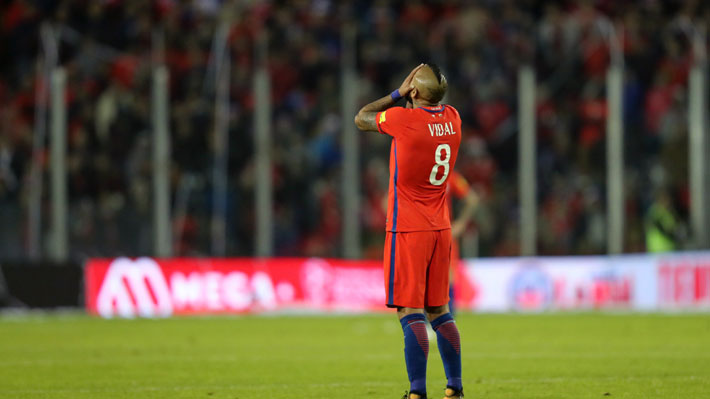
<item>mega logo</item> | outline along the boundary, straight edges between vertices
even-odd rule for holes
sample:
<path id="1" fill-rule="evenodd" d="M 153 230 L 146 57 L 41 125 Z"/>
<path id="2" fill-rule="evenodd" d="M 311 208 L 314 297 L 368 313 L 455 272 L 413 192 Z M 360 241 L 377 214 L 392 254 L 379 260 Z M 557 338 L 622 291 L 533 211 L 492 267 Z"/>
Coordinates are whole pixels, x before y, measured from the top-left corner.
<path id="1" fill-rule="evenodd" d="M 291 258 L 275 259 L 262 259 L 240 258 L 236 259 L 182 258 L 174 259 L 119 258 L 115 259 L 90 259 L 85 267 L 86 305 L 89 312 L 106 317 L 165 317 L 178 314 L 237 313 L 292 309 L 352 311 L 384 310 L 384 288 L 383 275 L 380 262 Z"/>
<path id="2" fill-rule="evenodd" d="M 172 314 L 173 310 L 171 295 L 167 283 L 159 265 L 153 260 L 149 258 L 140 258 L 133 260 L 126 258 L 118 258 L 111 263 L 98 295 L 96 305 L 98 313 L 104 317 L 111 317 L 117 315 L 124 317 L 133 317 L 137 315 L 143 317 L 168 316 Z"/>
<path id="3" fill-rule="evenodd" d="M 269 275 L 263 272 L 257 272 L 250 274 L 237 270 L 224 272 L 217 270 L 189 271 L 159 266 L 157 261 L 150 258 L 139 258 L 134 260 L 126 258 L 119 258 L 111 261 L 96 298 L 96 312 L 103 317 L 119 316 L 124 317 L 166 317 L 175 313 L 182 314 L 209 312 L 244 312 L 254 308 L 265 309 L 275 309 L 277 302 L 276 290 Z M 293 299 L 293 288 L 283 284 L 277 290 L 283 300 Z"/>

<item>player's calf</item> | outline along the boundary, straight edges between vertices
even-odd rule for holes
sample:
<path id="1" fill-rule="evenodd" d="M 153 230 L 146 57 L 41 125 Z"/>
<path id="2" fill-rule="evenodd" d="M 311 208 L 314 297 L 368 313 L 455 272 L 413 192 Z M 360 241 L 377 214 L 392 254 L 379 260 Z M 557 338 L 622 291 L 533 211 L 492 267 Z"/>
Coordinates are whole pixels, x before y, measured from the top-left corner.
<path id="1" fill-rule="evenodd" d="M 405 316 L 400 319 L 404 335 L 405 348 L 404 349 L 406 366 L 410 383 L 410 387 L 409 398 L 416 398 L 414 399 L 426 398 L 426 375 L 427 361 L 429 349 L 429 342 L 426 327 L 426 316 L 422 313 L 414 313 Z"/>
<path id="2" fill-rule="evenodd" d="M 444 367 L 447 380 L 447 385 L 446 398 L 460 398 L 463 392 L 462 381 L 461 358 L 461 347 L 459 331 L 453 318 L 450 313 L 445 313 L 431 322 L 431 326 L 437 335 L 437 343 Z"/>

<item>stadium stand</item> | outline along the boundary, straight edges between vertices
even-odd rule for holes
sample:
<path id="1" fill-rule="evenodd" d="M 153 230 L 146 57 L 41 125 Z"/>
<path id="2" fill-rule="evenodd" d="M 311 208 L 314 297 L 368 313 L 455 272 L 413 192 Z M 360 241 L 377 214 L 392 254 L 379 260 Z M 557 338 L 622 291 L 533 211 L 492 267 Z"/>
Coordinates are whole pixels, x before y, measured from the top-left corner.
<path id="1" fill-rule="evenodd" d="M 710 7 L 697 1 L 679 2 L 531 1 L 436 2 L 431 8 L 420 1 L 363 1 L 350 4 L 323 0 L 291 2 L 248 2 L 239 8 L 228 38 L 232 63 L 231 87 L 228 234 L 228 255 L 253 255 L 252 101 L 253 39 L 262 26 L 269 31 L 269 70 L 272 80 L 274 149 L 275 255 L 339 256 L 341 222 L 339 212 L 340 128 L 353 117 L 339 114 L 340 21 L 352 20 L 358 28 L 358 68 L 363 99 L 388 93 L 411 65 L 430 59 L 443 66 L 451 83 L 447 100 L 460 110 L 465 132 L 457 167 L 485 199 L 476 224 L 480 256 L 518 255 L 517 219 L 516 72 L 521 63 L 533 63 L 538 79 L 538 155 L 539 253 L 545 255 L 605 253 L 605 72 L 609 61 L 608 48 L 594 24 L 606 17 L 623 27 L 625 63 L 624 111 L 626 138 L 626 252 L 645 251 L 646 210 L 663 205 L 676 221 L 671 234 L 678 250 L 686 246 L 689 201 L 687 158 L 686 88 L 692 52 L 684 31 L 692 18 L 710 22 Z M 175 223 L 181 238 L 175 249 L 180 256 L 209 253 L 210 181 L 214 89 L 206 83 L 212 39 L 220 12 L 220 1 L 41 1 L 13 0 L 0 7 L 0 257 L 15 258 L 25 256 L 27 199 L 35 103 L 36 71 L 40 50 L 38 32 L 42 21 L 50 21 L 61 30 L 60 61 L 68 70 L 70 235 L 71 257 L 150 254 L 150 78 L 152 30 L 159 27 L 165 34 L 165 60 L 170 72 L 170 123 L 173 142 L 171 181 L 175 191 L 185 175 L 196 181 L 185 218 Z M 380 258 L 384 233 L 382 198 L 386 192 L 388 139 L 369 135 L 362 137 L 362 219 L 366 257 Z M 659 204 L 664 192 L 670 200 Z"/>

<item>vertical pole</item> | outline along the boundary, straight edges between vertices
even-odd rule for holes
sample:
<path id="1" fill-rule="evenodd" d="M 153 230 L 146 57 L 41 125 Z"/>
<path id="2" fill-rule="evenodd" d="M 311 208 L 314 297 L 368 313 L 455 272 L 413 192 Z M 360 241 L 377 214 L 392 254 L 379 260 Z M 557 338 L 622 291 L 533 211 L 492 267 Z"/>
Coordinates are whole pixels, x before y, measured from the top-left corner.
<path id="1" fill-rule="evenodd" d="M 37 64 L 37 68 L 35 100 L 35 112 L 32 163 L 30 175 L 30 179 L 28 205 L 28 254 L 31 259 L 38 259 L 41 255 L 41 232 L 42 220 L 41 201 L 43 189 L 43 175 L 41 155 L 45 145 L 46 135 L 47 87 L 48 75 L 45 70 L 48 61 L 46 56 L 41 58 Z"/>
<path id="2" fill-rule="evenodd" d="M 230 55 L 228 49 L 227 37 L 229 32 L 229 24 L 224 22 L 220 24 L 215 42 L 215 92 L 214 152 L 213 183 L 213 204 L 211 227 L 211 251 L 213 256 L 225 257 L 226 253 L 226 230 L 228 183 L 229 134 L 229 98 L 230 76 Z"/>
<path id="3" fill-rule="evenodd" d="M 707 162 L 706 120 L 707 94 L 705 68 L 705 35 L 704 30 L 698 30 L 693 36 L 695 55 L 694 64 L 690 72 L 689 83 L 689 105 L 688 109 L 689 145 L 689 181 L 691 198 L 690 209 L 690 216 L 695 249 L 707 248 L 710 243 L 708 241 L 707 178 L 706 174 Z"/>
<path id="4" fill-rule="evenodd" d="M 258 64 L 256 69 L 253 88 L 255 101 L 254 129 L 255 135 L 255 186 L 256 230 L 256 255 L 262 257 L 272 256 L 273 250 L 273 218 L 271 160 L 271 105 L 270 80 L 267 68 L 268 46 L 267 33 L 262 31 L 257 40 L 257 54 L 256 59 Z"/>
<path id="5" fill-rule="evenodd" d="M 168 72 L 166 66 L 160 65 L 155 68 L 153 72 L 152 104 L 153 148 L 152 160 L 153 164 L 153 197 L 154 255 L 160 257 L 168 257 L 172 255 L 171 227 L 170 184 L 169 180 L 170 166 L 170 141 L 168 129 Z"/>
<path id="6" fill-rule="evenodd" d="M 51 144 L 50 155 L 52 220 L 50 256 L 55 261 L 64 261 L 68 258 L 67 199 L 66 138 L 67 119 L 65 99 L 66 73 L 64 69 L 60 67 L 53 69 L 51 77 Z"/>
<path id="7" fill-rule="evenodd" d="M 518 143 L 519 149 L 519 182 L 521 214 L 520 222 L 521 246 L 520 251 L 522 256 L 532 256 L 536 254 L 536 239 L 537 235 L 536 216 L 537 205 L 536 200 L 536 132 L 535 97 L 535 77 L 533 68 L 529 66 L 522 66 L 518 73 L 518 117 L 519 139 Z"/>
<path id="8" fill-rule="evenodd" d="M 342 235 L 343 254 L 345 258 L 358 258 L 360 254 L 360 225 L 358 216 L 360 204 L 358 163 L 359 155 L 359 142 L 357 132 L 351 118 L 356 112 L 358 94 L 355 61 L 355 26 L 346 23 L 342 30 L 341 83 L 341 116 L 343 132 L 342 141 L 343 162 L 342 171 L 343 227 Z"/>
<path id="9" fill-rule="evenodd" d="M 608 69 L 606 80 L 607 102 L 607 138 L 606 143 L 607 165 L 607 249 L 609 254 L 619 254 L 623 252 L 624 216 L 624 203 L 623 180 L 624 169 L 623 164 L 623 137 L 622 112 L 623 64 L 619 62 L 613 62 Z"/>
<path id="10" fill-rule="evenodd" d="M 705 127 L 704 112 L 704 95 L 705 77 L 700 66 L 693 66 L 690 72 L 689 83 L 689 106 L 688 110 L 689 124 L 689 163 L 690 179 L 689 177 L 691 199 L 690 208 L 690 216 L 695 248 L 701 248 L 707 243 L 706 206 L 704 184 L 705 177 L 704 172 L 705 155 L 704 134 Z"/>
<path id="11" fill-rule="evenodd" d="M 44 23 L 40 29 L 42 54 L 38 59 L 36 80 L 34 134 L 33 141 L 32 163 L 31 167 L 28 206 L 28 256 L 32 259 L 38 259 L 42 254 L 41 236 L 42 220 L 43 173 L 42 154 L 45 148 L 47 128 L 47 110 L 48 88 L 51 78 L 51 74 L 57 63 L 57 40 L 52 29 L 48 23 Z"/>

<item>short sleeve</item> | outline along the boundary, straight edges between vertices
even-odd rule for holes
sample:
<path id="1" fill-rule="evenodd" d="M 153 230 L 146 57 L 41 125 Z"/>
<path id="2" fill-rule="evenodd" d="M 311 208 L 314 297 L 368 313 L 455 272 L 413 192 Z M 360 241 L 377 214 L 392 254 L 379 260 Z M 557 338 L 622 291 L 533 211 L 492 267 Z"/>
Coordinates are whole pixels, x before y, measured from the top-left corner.
<path id="1" fill-rule="evenodd" d="M 403 129 L 407 119 L 405 116 L 406 110 L 401 107 L 393 107 L 376 114 L 376 124 L 380 133 L 389 135 L 393 137 L 397 137 Z"/>
<path id="2" fill-rule="evenodd" d="M 462 198 L 466 196 L 470 189 L 470 186 L 466 179 L 458 172 L 454 171 L 451 175 L 449 181 L 449 188 L 452 195 L 456 198 Z"/>

